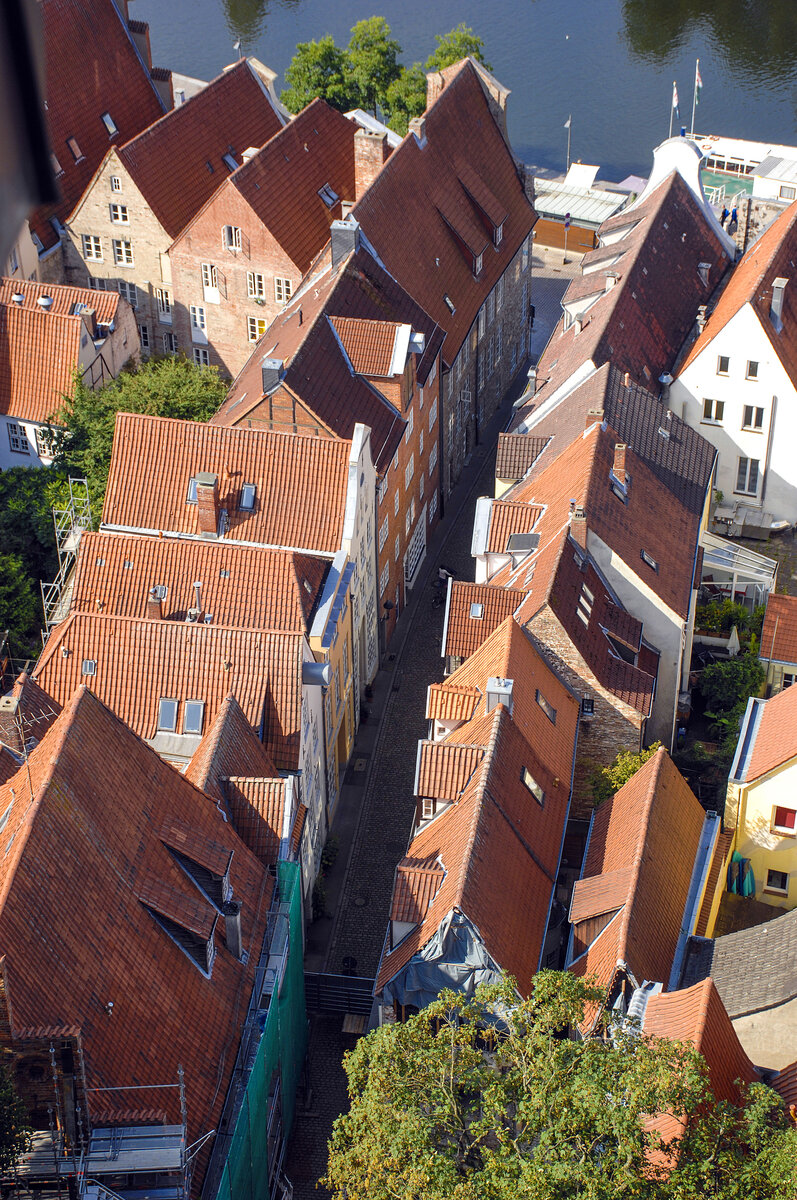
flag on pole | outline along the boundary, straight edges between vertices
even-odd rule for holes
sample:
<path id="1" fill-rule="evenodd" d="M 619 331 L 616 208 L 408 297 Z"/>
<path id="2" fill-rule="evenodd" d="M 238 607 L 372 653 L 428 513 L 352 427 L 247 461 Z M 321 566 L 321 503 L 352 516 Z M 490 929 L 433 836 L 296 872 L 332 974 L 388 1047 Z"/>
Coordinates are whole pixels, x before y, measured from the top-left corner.
<path id="1" fill-rule="evenodd" d="M 679 101 L 676 83 L 674 80 L 673 84 L 672 107 L 679 116 Z"/>
<path id="2" fill-rule="evenodd" d="M 566 129 L 570 129 L 572 117 L 570 116 L 569 116 L 567 121 L 565 122 L 563 127 Z"/>
<path id="3" fill-rule="evenodd" d="M 695 104 L 699 103 L 700 95 L 703 86 L 699 68 L 699 58 L 696 62 L 695 91 Z"/>

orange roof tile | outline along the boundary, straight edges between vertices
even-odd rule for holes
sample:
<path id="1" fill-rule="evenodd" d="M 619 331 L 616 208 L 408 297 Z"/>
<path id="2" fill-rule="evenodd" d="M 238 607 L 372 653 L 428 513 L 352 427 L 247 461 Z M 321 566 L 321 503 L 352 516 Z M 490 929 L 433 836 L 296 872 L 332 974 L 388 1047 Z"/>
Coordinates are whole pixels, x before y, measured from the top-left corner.
<path id="1" fill-rule="evenodd" d="M 229 176 L 230 170 L 221 157 L 228 153 L 239 164 L 242 160 L 243 152 L 251 146 L 262 146 L 284 125 L 254 67 L 242 58 L 181 105 L 163 116 L 119 149 L 119 157 L 161 225 L 170 237 L 175 238 L 219 187 Z"/>
<path id="2" fill-rule="evenodd" d="M 299 804 L 297 810 L 291 834 L 291 852 L 293 856 L 298 856 L 302 838 L 309 810 L 307 805 L 303 804 Z"/>
<path id="3" fill-rule="evenodd" d="M 445 876 L 445 870 L 438 859 L 420 860 L 405 858 L 397 865 L 390 917 L 392 921 L 416 924 L 423 920 L 424 915 L 435 897 Z"/>
<path id="4" fill-rule="evenodd" d="M 17 773 L 21 764 L 20 760 L 12 754 L 10 750 L 4 745 L 0 745 L 0 784 L 4 783 L 10 778 Z"/>
<path id="5" fill-rule="evenodd" d="M 49 297 L 52 302 L 49 314 L 72 315 L 76 304 L 81 304 L 94 311 L 97 323 L 102 326 L 108 326 L 116 319 L 121 299 L 117 291 L 97 291 L 85 288 L 0 277 L 0 305 L 11 305 L 14 294 L 24 296 L 21 307 L 38 311 L 42 311 L 37 302 L 40 297 Z"/>
<path id="6" fill-rule="evenodd" d="M 212 723 L 228 695 L 233 693 L 250 725 L 257 729 L 263 724 L 263 742 L 278 768 L 295 769 L 298 763 L 302 685 L 301 672 L 303 638 L 302 634 L 248 630 L 223 626 L 164 621 L 143 621 L 132 618 L 74 612 L 53 630 L 35 671 L 36 682 L 63 704 L 81 682 L 84 661 L 95 663 L 91 689 L 144 739 L 153 739 L 157 732 L 159 701 L 165 696 L 181 703 L 188 699 L 203 699 L 205 727 Z"/>
<path id="7" fill-rule="evenodd" d="M 248 778 L 232 777 L 224 781 L 223 788 L 233 824 L 238 834 L 252 852 L 266 865 L 276 864 L 279 858 L 280 845 L 283 835 L 287 781 L 281 778 Z"/>
<path id="8" fill-rule="evenodd" d="M 259 430 L 242 429 L 135 414 L 117 414 L 113 449 L 103 514 L 103 527 L 155 532 L 162 531 L 197 536 L 197 506 L 186 502 L 189 480 L 200 471 L 218 475 L 220 507 L 227 509 L 230 523 L 227 539 L 334 555 L 340 549 L 351 446 L 349 441 Z M 257 488 L 254 511 L 240 511 L 238 505 L 241 485 L 252 482 Z"/>
<path id="9" fill-rule="evenodd" d="M 460 687 L 441 683 L 430 684 L 427 693 L 426 718 L 432 720 L 464 722 L 470 720 L 480 699 L 480 694 L 477 688 L 465 686 Z"/>
<path id="10" fill-rule="evenodd" d="M 570 907 L 579 919 L 573 923 L 575 958 L 568 969 L 582 976 L 594 975 L 602 988 L 610 989 L 619 960 L 623 960 L 637 979 L 668 982 L 679 936 L 696 853 L 704 822 L 704 811 L 664 748 L 660 748 L 636 774 L 595 813 L 581 880 L 576 882 Z M 616 907 L 620 910 L 596 935 L 590 921 Z"/>
<path id="11" fill-rule="evenodd" d="M 760 641 L 760 651 L 762 659 L 788 663 L 797 663 L 797 597 L 777 594 L 773 591 L 769 593 Z"/>
<path id="12" fill-rule="evenodd" d="M 514 613 L 526 597 L 522 590 L 455 580 L 452 584 L 447 607 L 443 646 L 443 654 L 465 659 L 476 651 L 498 626 Z"/>
<path id="13" fill-rule="evenodd" d="M 42 20 L 46 66 L 46 118 L 51 146 L 63 174 L 56 180 L 61 198 L 57 204 L 36 210 L 31 219 L 31 228 L 48 248 L 59 241 L 49 220 L 56 215 L 63 223 L 87 186 L 111 144 L 121 145 L 163 115 L 164 108 L 123 20 L 119 7 L 111 0 L 44 0 L 38 5 Z M 101 118 L 108 112 L 118 132 L 111 136 Z M 67 139 L 75 138 L 81 155 L 77 161 L 67 145 Z"/>
<path id="14" fill-rule="evenodd" d="M 417 796 L 453 800 L 464 790 L 484 755 L 484 748 L 480 746 L 442 742 L 419 741 L 415 791 Z"/>
<path id="15" fill-rule="evenodd" d="M 0 789 L 0 810 L 11 806 L 5 833 L 11 848 L 0 864 L 0 936 L 12 1039 L 65 1026 L 79 1039 L 88 1089 L 176 1084 L 179 1064 L 184 1068 L 189 1144 L 218 1125 L 266 927 L 273 882 L 208 798 L 161 760 L 84 687 L 79 689 L 19 774 Z M 216 909 L 202 897 L 158 834 L 165 822 L 178 823 L 231 854 L 230 881 L 235 896 L 242 901 L 242 931 L 248 962 L 236 961 L 226 947 Z M 143 1092 L 88 1092 L 89 1119 L 125 1120 L 132 1109 L 158 1108 L 167 1120 L 180 1122 L 179 1094 L 174 1091 Z M 216 922 L 215 959 L 208 979 L 155 921 L 143 901 L 205 937 Z M 206 1157 L 201 1155 L 194 1179 L 200 1186 Z M 112 1018 L 103 1008 L 113 1001 Z"/>
<path id="16" fill-rule="evenodd" d="M 393 322 L 331 316 L 330 321 L 350 361 L 355 373 L 369 376 L 388 377 L 396 373 L 392 368 L 394 350 L 400 324 Z"/>
<path id="17" fill-rule="evenodd" d="M 28 748 L 39 742 L 61 712 L 61 706 L 38 685 L 27 672 L 23 671 L 16 680 L 13 688 L 0 705 L 0 741 L 18 755 L 23 753 L 23 741 Z"/>
<path id="18" fill-rule="evenodd" d="M 212 615 L 214 624 L 308 633 L 312 614 L 329 567 L 329 560 L 296 553 L 224 543 L 100 532 L 84 534 L 80 542 L 71 599 L 71 610 L 148 618 L 147 603 L 151 587 L 159 585 L 167 590 L 160 606 L 164 620 L 185 621 L 188 610 L 196 606 L 195 582 L 200 582 L 201 611 Z"/>
<path id="19" fill-rule="evenodd" d="M 781 1096 L 791 1111 L 792 1120 L 797 1122 L 797 1061 L 780 1070 L 773 1080 L 771 1085 Z"/>
<path id="20" fill-rule="evenodd" d="M 738 752 L 741 759 L 734 776 L 745 783 L 760 778 L 797 755 L 797 689 L 790 686 L 768 700 L 753 699 L 742 727 Z M 745 745 L 747 735 L 752 737 L 751 743 Z"/>
<path id="21" fill-rule="evenodd" d="M 521 501 L 494 500 L 490 508 L 490 519 L 487 548 L 490 553 L 503 554 L 507 553 L 508 541 L 513 534 L 528 534 L 533 530 L 543 512 L 543 506 Z"/>
<path id="22" fill-rule="evenodd" d="M 277 771 L 268 752 L 245 717 L 235 697 L 231 693 L 223 701 L 214 720 L 203 737 L 184 772 L 185 777 L 218 802 L 225 803 L 223 780 L 233 776 L 260 777 L 276 777 Z"/>
<path id="23" fill-rule="evenodd" d="M 43 423 L 61 406 L 63 395 L 71 391 L 73 374 L 80 362 L 81 339 L 84 329 L 81 318 L 52 312 L 46 313 L 40 308 L 18 307 L 12 304 L 0 306 L 0 413 L 7 416 Z"/>
<path id="24" fill-rule="evenodd" d="M 192 827 L 177 819 L 167 818 L 160 827 L 160 838 L 168 848 L 182 854 L 214 875 L 223 877 L 230 868 L 231 854 L 228 848 L 200 833 Z"/>

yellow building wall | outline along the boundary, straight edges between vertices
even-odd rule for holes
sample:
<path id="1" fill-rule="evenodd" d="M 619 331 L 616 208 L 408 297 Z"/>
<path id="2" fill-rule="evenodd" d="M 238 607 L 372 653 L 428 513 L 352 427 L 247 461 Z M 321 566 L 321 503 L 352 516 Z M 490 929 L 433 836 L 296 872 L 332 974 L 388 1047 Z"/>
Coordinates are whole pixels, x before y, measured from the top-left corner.
<path id="1" fill-rule="evenodd" d="M 729 784 L 725 815 L 726 825 L 735 825 L 734 851 L 750 860 L 756 883 L 756 899 L 787 910 L 797 907 L 797 836 L 777 831 L 773 828 L 775 807 L 797 810 L 797 759 L 793 759 L 762 778 L 748 785 Z M 787 873 L 788 892 L 784 894 L 767 887 L 767 874 L 771 870 Z"/>
<path id="2" fill-rule="evenodd" d="M 324 702 L 325 726 L 325 741 L 328 789 L 328 817 L 331 821 L 337 802 L 344 773 L 352 751 L 356 727 L 354 707 L 351 596 L 350 592 L 338 618 L 335 634 L 327 650 L 322 647 L 320 637 L 310 637 L 310 646 L 317 662 L 326 662 L 330 665 L 331 681 Z"/>

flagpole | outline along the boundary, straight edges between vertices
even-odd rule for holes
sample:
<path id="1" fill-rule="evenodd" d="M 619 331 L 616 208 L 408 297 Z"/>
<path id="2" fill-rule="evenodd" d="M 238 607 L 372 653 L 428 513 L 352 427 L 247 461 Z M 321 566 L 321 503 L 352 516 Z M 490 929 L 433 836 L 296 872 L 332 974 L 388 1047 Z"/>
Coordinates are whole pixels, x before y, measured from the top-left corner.
<path id="1" fill-rule="evenodd" d="M 672 138 L 672 132 L 673 114 L 675 106 L 671 99 L 670 109 L 669 128 L 668 138 Z M 674 80 L 673 87 L 673 98 L 675 95 L 676 83 Z"/>
<path id="2" fill-rule="evenodd" d="M 695 113 L 697 98 L 697 83 L 699 72 L 699 57 L 696 61 L 696 65 L 693 96 L 693 102 L 691 126 L 691 136 L 694 136 Z"/>
<path id="3" fill-rule="evenodd" d="M 567 154 L 567 171 L 569 171 L 570 162 L 571 132 L 572 114 L 570 114 L 568 120 L 567 127 L 568 131 Z"/>

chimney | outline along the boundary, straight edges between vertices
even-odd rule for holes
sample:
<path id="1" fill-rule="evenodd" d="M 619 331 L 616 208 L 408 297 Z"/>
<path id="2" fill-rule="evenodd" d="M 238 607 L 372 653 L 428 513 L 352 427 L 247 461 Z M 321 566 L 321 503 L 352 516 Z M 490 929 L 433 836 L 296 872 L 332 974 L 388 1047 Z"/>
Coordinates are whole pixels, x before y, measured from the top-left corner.
<path id="1" fill-rule="evenodd" d="M 259 152 L 259 148 L 252 146 L 243 151 L 242 158 L 242 163 L 245 164 Z"/>
<path id="2" fill-rule="evenodd" d="M 243 955 L 242 933 L 241 926 L 241 916 L 242 902 L 235 899 L 224 902 L 222 911 L 225 919 L 225 933 L 226 945 L 233 957 L 240 960 Z"/>
<path id="3" fill-rule="evenodd" d="M 37 303 L 44 312 L 48 312 L 52 305 L 53 301 L 51 297 L 47 295 L 38 296 Z"/>
<path id="4" fill-rule="evenodd" d="M 354 139 L 355 200 L 359 201 L 367 189 L 376 178 L 389 155 L 389 150 L 386 133 L 379 133 L 358 127 Z"/>
<path id="5" fill-rule="evenodd" d="M 606 289 L 607 291 L 614 287 L 617 282 L 618 278 L 617 272 L 611 271 L 607 271 L 605 276 L 606 284 Z"/>
<path id="6" fill-rule="evenodd" d="M 614 453 L 613 472 L 617 479 L 624 483 L 626 482 L 626 458 L 627 444 L 617 443 L 614 448 Z"/>
<path id="7" fill-rule="evenodd" d="M 264 394 L 270 393 L 278 386 L 282 379 L 284 374 L 284 365 L 283 360 L 269 357 L 264 357 L 261 364 L 262 389 Z"/>
<path id="8" fill-rule="evenodd" d="M 24 302 L 24 294 L 14 293 L 12 296 L 12 302 L 17 306 L 22 306 Z"/>
<path id="9" fill-rule="evenodd" d="M 584 320 L 583 319 L 583 314 L 578 314 L 575 318 L 574 322 L 575 328 L 575 334 L 577 335 L 582 332 Z"/>
<path id="10" fill-rule="evenodd" d="M 513 680 L 499 677 L 490 677 L 487 681 L 485 697 L 486 701 L 486 712 L 489 713 L 494 710 L 499 703 L 504 704 L 508 709 L 511 715 L 513 707 Z"/>
<path id="11" fill-rule="evenodd" d="M 195 593 L 195 598 L 196 602 L 195 606 L 198 616 L 201 616 L 202 612 L 201 593 L 202 584 L 201 581 L 194 581 L 193 586 Z"/>
<path id="12" fill-rule="evenodd" d="M 623 385 L 627 390 L 630 386 L 630 374 L 627 370 L 624 375 L 623 381 Z"/>
<path id="13" fill-rule="evenodd" d="M 770 317 L 778 332 L 782 325 L 782 311 L 785 288 L 789 282 L 787 278 L 778 277 L 773 281 L 772 288 L 772 295 L 770 311 Z"/>
<path id="14" fill-rule="evenodd" d="M 426 144 L 425 125 L 425 115 L 411 118 L 409 122 L 409 133 L 413 134 L 422 149 Z"/>
<path id="15" fill-rule="evenodd" d="M 202 536 L 216 538 L 218 529 L 219 516 L 218 477 L 214 474 L 202 472 L 195 475 L 197 502 L 197 513 L 199 529 Z"/>
<path id="16" fill-rule="evenodd" d="M 698 333 L 702 333 L 706 323 L 707 317 L 707 305 L 702 305 L 698 307 L 696 320 L 698 331 Z"/>
<path id="17" fill-rule="evenodd" d="M 528 378 L 528 392 L 531 396 L 535 395 L 537 388 L 537 366 L 531 366 L 528 370 L 527 376 Z"/>
<path id="18" fill-rule="evenodd" d="M 669 407 L 670 387 L 673 381 L 673 376 L 666 372 L 659 377 L 659 381 L 661 388 L 660 399 L 665 407 Z"/>
<path id="19" fill-rule="evenodd" d="M 604 418 L 604 409 L 592 407 L 587 411 L 585 428 L 589 429 L 593 425 L 597 423 L 602 423 Z"/>
<path id="20" fill-rule="evenodd" d="M 163 620 L 162 601 L 155 587 L 151 587 L 148 592 L 146 610 L 146 617 L 151 620 Z"/>
<path id="21" fill-rule="evenodd" d="M 359 224 L 355 219 L 350 216 L 344 220 L 333 220 L 330 230 L 331 254 L 331 264 L 334 269 L 350 253 L 359 251 L 360 232 Z"/>
<path id="22" fill-rule="evenodd" d="M 445 80 L 442 72 L 431 72 L 426 75 L 427 83 L 427 91 L 426 106 L 427 112 L 437 100 L 444 89 L 445 85 Z"/>
<path id="23" fill-rule="evenodd" d="M 585 511 L 581 505 L 576 505 L 571 514 L 570 523 L 570 534 L 573 539 L 582 549 L 586 550 L 587 531 Z"/>

